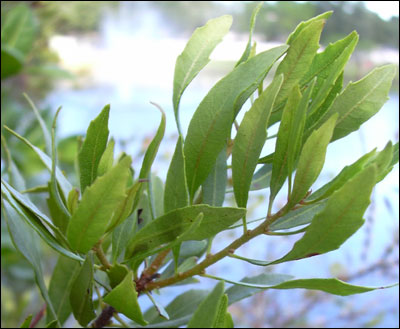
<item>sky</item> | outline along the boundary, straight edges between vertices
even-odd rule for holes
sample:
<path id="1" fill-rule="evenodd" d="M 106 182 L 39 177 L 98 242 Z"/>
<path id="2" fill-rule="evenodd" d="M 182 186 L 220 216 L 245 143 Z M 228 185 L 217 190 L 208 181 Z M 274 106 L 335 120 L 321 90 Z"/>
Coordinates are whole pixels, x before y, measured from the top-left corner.
<path id="1" fill-rule="evenodd" d="M 397 1 L 364 1 L 365 4 L 368 9 L 372 11 L 377 13 L 382 19 L 388 20 L 393 16 L 399 16 L 399 2 Z"/>

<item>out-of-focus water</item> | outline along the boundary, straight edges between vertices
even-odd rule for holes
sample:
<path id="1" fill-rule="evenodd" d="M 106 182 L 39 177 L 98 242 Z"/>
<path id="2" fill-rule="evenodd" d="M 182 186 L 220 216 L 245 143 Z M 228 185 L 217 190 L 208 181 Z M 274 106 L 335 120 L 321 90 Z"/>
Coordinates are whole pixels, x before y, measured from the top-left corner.
<path id="1" fill-rule="evenodd" d="M 68 86 L 57 87 L 44 102 L 54 108 L 63 105 L 58 123 L 58 133 L 60 138 L 75 134 L 84 134 L 89 123 L 99 112 L 105 104 L 111 103 L 110 133 L 117 141 L 126 140 L 124 150 L 130 154 L 138 155 L 145 137 L 152 139 L 160 121 L 160 114 L 150 101 L 160 104 L 165 110 L 167 117 L 166 137 L 162 143 L 153 169 L 160 177 L 165 178 L 168 165 L 168 158 L 172 155 L 177 137 L 172 105 L 172 83 L 175 60 L 184 47 L 182 40 L 173 40 L 159 27 L 161 18 L 153 11 L 147 10 L 145 15 L 129 15 L 129 4 L 124 4 L 123 10 L 105 15 L 98 39 L 91 44 L 86 42 L 86 50 L 93 53 L 96 64 L 91 67 L 95 79 L 89 87 L 74 89 Z M 398 202 L 398 165 L 376 188 L 373 195 L 373 210 L 366 214 L 367 223 L 337 251 L 320 256 L 275 266 L 273 272 L 293 274 L 297 277 L 331 277 L 330 266 L 339 262 L 350 274 L 377 261 L 398 230 L 399 207 Z M 313 189 L 315 190 L 331 179 L 346 165 L 350 164 L 375 147 L 381 150 L 389 140 L 398 140 L 399 104 L 398 94 L 391 94 L 390 99 L 378 113 L 358 131 L 329 145 L 325 166 Z M 182 99 L 180 112 L 182 127 L 185 132 L 191 117 L 201 100 L 216 81 L 230 70 L 228 65 L 216 74 L 208 70 L 200 74 L 186 90 Z M 283 255 L 290 249 L 297 237 L 259 237 L 241 249 L 237 253 L 256 259 L 269 259 Z M 334 299 L 340 303 L 367 305 L 372 303 L 384 311 L 392 307 L 398 308 L 399 298 L 398 289 L 394 288 L 366 294 Z M 210 273 L 236 280 L 265 271 L 265 269 L 230 259 L 225 259 L 210 269 Z M 313 316 L 317 317 L 322 313 L 327 320 L 335 318 L 335 324 L 327 322 L 329 327 L 341 327 L 340 314 L 343 310 L 338 303 L 332 303 L 322 309 L 313 308 Z M 396 279 L 389 279 L 380 275 L 369 275 L 351 283 L 370 285 L 393 283 Z M 249 219 L 263 217 L 267 209 L 267 191 L 252 192 L 251 198 L 265 197 L 264 202 L 249 215 Z M 299 292 L 281 291 L 277 302 L 290 305 L 293 300 L 301 301 Z M 214 251 L 226 246 L 228 238 L 240 231 L 227 233 L 213 245 Z M 167 289 L 167 294 L 158 298 L 164 305 L 181 291 Z M 398 325 L 395 314 L 385 318 L 381 325 L 391 327 Z M 264 149 L 265 156 L 273 150 L 273 142 Z M 202 286 L 210 287 L 215 283 L 202 279 Z M 140 167 L 141 157 L 134 157 L 134 164 Z M 235 50 L 239 57 L 245 46 L 243 41 L 243 48 Z M 278 203 L 285 198 L 283 194 L 277 197 Z M 272 126 L 271 133 L 278 128 Z M 386 204 L 391 203 L 392 211 Z M 246 104 L 242 112 L 250 105 Z M 149 305 L 144 299 L 143 304 Z"/>

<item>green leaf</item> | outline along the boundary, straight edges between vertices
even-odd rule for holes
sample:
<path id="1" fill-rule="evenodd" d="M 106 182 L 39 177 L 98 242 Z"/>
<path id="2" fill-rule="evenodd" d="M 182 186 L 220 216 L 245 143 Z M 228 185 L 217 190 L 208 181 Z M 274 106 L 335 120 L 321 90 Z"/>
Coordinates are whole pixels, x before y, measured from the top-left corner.
<path id="1" fill-rule="evenodd" d="M 192 200 L 198 187 L 202 184 L 209 174 L 215 162 L 218 155 L 221 151 L 230 135 L 232 123 L 241 107 L 262 81 L 273 64 L 286 50 L 288 46 L 280 46 L 261 53 L 255 56 L 236 68 L 213 87 L 202 101 L 193 116 L 189 126 L 184 148 L 187 181 L 191 198 Z"/>
<path id="2" fill-rule="evenodd" d="M 24 62 L 24 57 L 22 53 L 17 50 L 13 48 L 8 47 L 5 45 L 1 44 L 1 79 L 4 79 L 14 75 L 18 73 L 22 69 Z"/>
<path id="3" fill-rule="evenodd" d="M 73 189 L 72 189 L 68 195 L 67 202 L 67 207 L 70 213 L 73 214 L 78 206 L 79 196 L 79 190 L 75 188 Z"/>
<path id="4" fill-rule="evenodd" d="M 285 57 L 276 70 L 275 77 L 279 76 L 280 74 L 284 74 L 284 80 L 276 100 L 277 105 L 283 102 L 289 95 L 293 89 L 308 71 L 310 66 L 319 47 L 319 38 L 325 23 L 325 19 L 319 19 L 311 22 L 297 33 L 299 34 L 295 38 L 288 42 L 290 46 Z"/>
<path id="5" fill-rule="evenodd" d="M 242 299 L 267 289 L 294 289 L 299 288 L 323 291 L 334 295 L 345 296 L 372 291 L 377 289 L 388 288 L 394 286 L 380 287 L 366 287 L 349 284 L 340 280 L 331 278 L 327 279 L 321 279 L 317 278 L 313 279 L 296 279 L 290 280 L 294 277 L 290 276 L 277 274 L 268 274 L 264 273 L 255 277 L 247 277 L 238 282 L 227 280 L 225 281 L 236 285 L 226 290 L 230 303 L 234 303 Z M 214 277 L 216 279 L 221 280 L 223 279 Z"/>
<path id="6" fill-rule="evenodd" d="M 52 321 L 46 324 L 45 328 L 57 328 L 57 320 L 53 320 L 55 321 Z"/>
<path id="7" fill-rule="evenodd" d="M 214 288 L 204 300 L 200 304 L 193 315 L 188 324 L 186 328 L 213 328 L 214 324 L 217 319 L 219 309 L 224 293 L 224 281 L 220 281 Z"/>
<path id="8" fill-rule="evenodd" d="M 284 183 L 288 175 L 288 170 L 287 163 L 290 129 L 293 125 L 293 118 L 301 98 L 301 94 L 297 86 L 296 86 L 290 95 L 283 111 L 281 122 L 279 128 L 272 165 L 272 172 L 270 184 L 270 206 Z"/>
<path id="9" fill-rule="evenodd" d="M 291 251 L 283 257 L 270 264 L 276 264 L 288 261 L 300 259 L 317 255 L 338 249 L 343 243 L 361 227 L 364 222 L 363 215 L 370 202 L 370 195 L 375 184 L 376 180 L 376 167 L 373 165 L 366 168 L 352 179 L 347 182 L 329 198 L 324 209 L 315 216 L 301 239 L 297 241 Z"/>
<path id="10" fill-rule="evenodd" d="M 31 321 L 33 316 L 32 315 L 31 313 L 30 315 L 28 315 L 26 319 L 23 322 L 19 328 L 30 328 Z"/>
<path id="11" fill-rule="evenodd" d="M 309 189 L 318 177 L 325 161 L 326 149 L 331 139 L 337 117 L 337 115 L 334 115 L 322 126 L 319 129 L 315 130 L 307 140 L 304 145 L 299 158 L 293 189 L 288 204 L 294 206 L 305 197 Z"/>
<path id="12" fill-rule="evenodd" d="M 124 250 L 128 243 L 133 233 L 136 226 L 136 216 L 130 216 L 121 224 L 114 229 L 112 233 L 112 262 L 115 263 Z"/>
<path id="13" fill-rule="evenodd" d="M 47 169 L 51 172 L 52 168 L 52 160 L 42 151 L 37 147 L 33 145 L 26 139 L 15 132 L 11 129 L 6 126 L 3 127 L 12 134 L 19 139 L 35 152 Z M 64 198 L 66 198 L 72 188 L 71 184 L 69 182 L 65 177 L 59 168 L 56 168 L 56 179 L 63 193 Z"/>
<path id="14" fill-rule="evenodd" d="M 309 224 L 312 220 L 316 214 L 317 214 L 325 208 L 326 204 L 325 202 L 314 203 L 309 205 L 303 206 L 300 208 L 289 212 L 285 215 L 281 217 L 274 222 L 269 226 L 269 231 L 276 231 L 281 230 L 288 229 L 302 225 Z"/>
<path id="15" fill-rule="evenodd" d="M 114 152 L 115 140 L 111 139 L 108 144 L 105 150 L 100 159 L 98 166 L 97 172 L 97 176 L 101 176 L 105 174 L 106 172 L 112 168 L 114 160 Z"/>
<path id="16" fill-rule="evenodd" d="M 337 112 L 339 115 L 333 136 L 332 141 L 339 139 L 358 129 L 361 125 L 371 117 L 376 114 L 386 101 L 391 87 L 392 81 L 396 74 L 396 67 L 393 63 L 375 69 L 362 79 L 354 83 L 349 83 L 342 93 L 338 95 L 326 114 L 317 122 L 316 127 L 320 127 L 324 122 L 328 120 L 330 116 Z"/>
<path id="17" fill-rule="evenodd" d="M 245 115 L 241 123 L 235 138 L 232 153 L 232 175 L 234 192 L 237 203 L 239 207 L 246 207 L 251 183 L 256 166 L 267 136 L 266 128 L 275 99 L 283 80 L 283 75 L 280 75 L 271 83 L 269 87 L 264 90 L 254 103 L 250 110 Z"/>
<path id="18" fill-rule="evenodd" d="M 369 165 L 375 165 L 377 170 L 377 177 L 376 183 L 377 183 L 384 179 L 386 175 L 390 172 L 392 168 L 391 163 L 393 156 L 393 146 L 391 141 L 389 141 L 383 150 L 375 155 L 375 157 L 369 160 Z"/>
<path id="19" fill-rule="evenodd" d="M 225 198 L 225 192 L 227 181 L 227 151 L 225 146 L 217 157 L 216 161 L 210 173 L 202 185 L 202 203 L 207 204 L 213 206 L 222 206 Z"/>
<path id="20" fill-rule="evenodd" d="M 164 210 L 166 213 L 170 211 L 175 209 L 184 207 L 189 204 L 188 190 L 187 186 L 185 170 L 185 161 L 183 151 L 183 147 L 182 138 L 183 137 L 179 136 L 176 146 L 175 151 L 172 158 L 165 183 L 164 204 Z"/>
<path id="21" fill-rule="evenodd" d="M 1 43 L 6 45 L 11 48 L 18 50 L 24 57 L 32 50 L 32 46 L 34 41 L 37 30 L 37 24 L 35 18 L 31 9 L 27 5 L 23 4 L 19 4 L 8 12 L 1 30 Z"/>
<path id="22" fill-rule="evenodd" d="M 198 306 L 201 302 L 207 296 L 208 292 L 207 290 L 190 290 L 185 292 L 178 296 L 167 305 L 165 309 L 169 315 L 171 319 L 179 319 L 189 315 L 188 321 L 190 317 L 195 311 Z M 152 307 L 143 315 L 145 319 L 152 324 L 157 323 L 165 323 L 166 321 L 158 315 L 157 311 Z M 188 323 L 186 321 L 184 324 Z"/>
<path id="23" fill-rule="evenodd" d="M 114 288 L 120 284 L 129 273 L 129 269 L 124 265 L 118 264 L 114 264 L 107 272 L 108 277 L 110 282 L 110 287 Z"/>
<path id="24" fill-rule="evenodd" d="M 118 285 L 109 293 L 103 298 L 104 302 L 110 305 L 115 308 L 117 312 L 119 312 L 123 314 L 132 320 L 141 325 L 146 325 L 147 321 L 144 320 L 139 304 L 138 304 L 136 288 L 133 279 L 133 274 L 131 270 L 125 277 L 123 281 Z"/>
<path id="25" fill-rule="evenodd" d="M 70 303 L 75 319 L 84 327 L 86 327 L 88 323 L 96 317 L 96 313 L 95 313 L 92 299 L 93 279 L 93 270 L 94 266 L 93 261 L 93 254 L 89 253 L 87 256 L 76 277 L 72 284 L 70 291 Z"/>
<path id="26" fill-rule="evenodd" d="M 79 272 L 80 268 L 80 264 L 75 260 L 70 259 L 60 255 L 57 262 L 50 280 L 49 291 L 49 297 L 54 307 L 56 314 L 61 325 L 67 320 L 72 311 L 72 309 L 69 298 L 71 291 L 72 286 L 76 277 Z M 48 312 L 46 322 L 49 322 L 53 320 L 52 314 Z"/>
<path id="27" fill-rule="evenodd" d="M 49 198 L 46 199 L 47 204 L 51 217 L 52 221 L 56 227 L 58 227 L 63 234 L 65 234 L 68 226 L 69 220 L 70 217 L 66 215 L 63 211 L 60 210 L 60 208 L 55 200 L 54 194 L 52 189 L 48 188 L 49 190 Z M 74 192 L 74 189 L 70 190 Z"/>
<path id="28" fill-rule="evenodd" d="M 195 205 L 174 210 L 152 221 L 133 236 L 128 247 L 128 251 L 126 256 L 131 257 L 134 252 L 150 250 L 159 246 L 164 243 L 168 243 L 173 241 L 190 227 L 194 223 L 197 216 L 202 212 L 204 217 L 198 229 L 194 232 L 186 236 L 184 240 L 202 240 L 213 236 L 226 229 L 245 215 L 247 209 L 241 208 L 233 208 L 211 207 L 207 205 Z"/>
<path id="29" fill-rule="evenodd" d="M 38 286 L 42 296 L 46 302 L 48 312 L 58 321 L 54 308 L 49 297 L 47 289 L 44 281 L 44 277 L 41 265 L 41 261 L 42 255 L 40 247 L 40 243 L 38 235 L 31 228 L 20 216 L 10 204 L 2 196 L 1 200 L 2 206 L 1 208 L 4 215 L 11 238 L 15 247 L 27 260 L 32 265 L 35 275 L 35 279 L 37 286 Z"/>
<path id="30" fill-rule="evenodd" d="M 224 294 L 221 299 L 219 305 L 217 312 L 216 318 L 212 326 L 214 328 L 227 328 L 225 325 L 227 311 L 228 305 L 228 298 L 226 294 Z"/>
<path id="31" fill-rule="evenodd" d="M 98 178 L 83 194 L 82 199 L 76 211 L 71 217 L 67 231 L 67 237 L 72 248 L 82 253 L 86 253 L 95 245 L 105 232 L 111 220 L 113 214 L 126 196 L 125 191 L 126 182 L 128 178 L 131 161 L 130 157 L 126 157 L 117 164 L 117 165 L 104 175 Z"/>
<path id="32" fill-rule="evenodd" d="M 264 189 L 270 186 L 270 183 L 272 171 L 272 165 L 268 163 L 260 167 L 260 169 L 256 171 L 252 179 L 250 189 L 251 191 Z"/>
<path id="33" fill-rule="evenodd" d="M 216 46 L 228 32 L 232 23 L 232 16 L 226 15 L 208 21 L 205 25 L 195 30 L 182 53 L 178 56 L 175 67 L 173 95 L 173 102 L 175 117 L 179 133 L 182 135 L 179 120 L 179 105 L 182 94 L 186 88 L 193 79 L 209 61 L 209 57 Z"/>
<path id="34" fill-rule="evenodd" d="M 80 180 L 81 192 L 82 195 L 86 188 L 92 184 L 97 177 L 100 160 L 106 148 L 109 133 L 108 126 L 109 115 L 110 109 L 110 105 L 106 105 L 98 116 L 90 124 L 86 133 L 86 137 L 78 154 L 78 159 L 80 175 Z"/>
<path id="35" fill-rule="evenodd" d="M 167 320 L 169 320 L 169 316 L 165 309 L 164 308 L 161 304 L 157 302 L 151 294 L 150 292 L 146 291 L 146 294 L 149 298 L 153 304 L 160 316 L 166 319 Z"/>
<path id="36" fill-rule="evenodd" d="M 164 184 L 160 177 L 157 176 L 151 173 L 150 178 L 148 184 L 148 192 L 152 213 L 152 218 L 155 218 L 160 216 L 164 214 Z"/>
<path id="37" fill-rule="evenodd" d="M 246 46 L 245 50 L 238 62 L 236 63 L 235 67 L 236 67 L 242 63 L 247 61 L 251 56 L 252 44 L 252 37 L 255 24 L 257 16 L 261 8 L 264 3 L 264 1 L 260 1 L 257 5 L 253 10 L 250 21 L 249 36 L 248 42 Z"/>

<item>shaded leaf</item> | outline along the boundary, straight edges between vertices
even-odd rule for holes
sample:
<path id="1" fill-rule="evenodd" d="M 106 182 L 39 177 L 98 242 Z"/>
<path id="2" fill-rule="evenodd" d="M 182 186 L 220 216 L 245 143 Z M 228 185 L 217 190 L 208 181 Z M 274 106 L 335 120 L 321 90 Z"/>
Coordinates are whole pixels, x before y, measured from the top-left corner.
<path id="1" fill-rule="evenodd" d="M 200 104 L 193 116 L 189 126 L 184 148 L 187 181 L 190 195 L 192 200 L 197 189 L 208 176 L 212 168 L 219 153 L 220 153 L 229 137 L 233 121 L 241 107 L 262 81 L 273 64 L 286 50 L 288 46 L 280 46 L 261 53 L 255 56 L 236 68 L 213 87 Z"/>
<path id="2" fill-rule="evenodd" d="M 86 137 L 78 154 L 78 159 L 80 178 L 81 193 L 83 194 L 86 188 L 92 184 L 97 177 L 100 160 L 106 148 L 109 133 L 108 126 L 108 122 L 110 109 L 110 105 L 106 105 L 98 116 L 90 124 L 87 130 Z"/>
<path id="3" fill-rule="evenodd" d="M 109 279 L 111 288 L 114 288 L 120 284 L 129 273 L 129 269 L 124 265 L 119 264 L 115 264 L 108 270 L 107 271 L 107 275 Z"/>
<path id="4" fill-rule="evenodd" d="M 252 179 L 250 189 L 251 191 L 256 190 L 258 190 L 266 188 L 270 186 L 270 183 L 272 171 L 272 164 L 267 164 L 263 165 L 260 169 L 256 171 Z"/>
<path id="5" fill-rule="evenodd" d="M 182 94 L 186 88 L 193 79 L 209 61 L 209 56 L 216 46 L 228 32 L 232 23 L 232 16 L 226 15 L 208 21 L 205 25 L 195 30 L 182 53 L 178 57 L 175 66 L 174 80 L 173 97 L 173 102 L 175 117 L 180 135 L 182 135 L 179 120 L 179 105 Z"/>
<path id="6" fill-rule="evenodd" d="M 119 257 L 125 249 L 133 233 L 136 226 L 136 216 L 130 216 L 122 223 L 113 230 L 112 235 L 112 262 L 115 263 L 119 258 Z"/>
<path id="7" fill-rule="evenodd" d="M 159 303 L 157 301 L 151 294 L 151 293 L 146 291 L 146 293 L 149 298 L 153 304 L 157 311 L 160 317 L 164 318 L 167 320 L 169 320 L 169 316 L 168 314 L 162 305 Z"/>

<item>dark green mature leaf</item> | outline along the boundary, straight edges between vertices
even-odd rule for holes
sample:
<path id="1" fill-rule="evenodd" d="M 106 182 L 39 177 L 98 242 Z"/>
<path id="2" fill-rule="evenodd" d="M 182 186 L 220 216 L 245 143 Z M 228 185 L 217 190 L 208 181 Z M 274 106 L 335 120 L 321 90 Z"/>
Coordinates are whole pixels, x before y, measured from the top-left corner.
<path id="1" fill-rule="evenodd" d="M 108 126 L 108 122 L 110 109 L 110 105 L 106 105 L 98 116 L 90 124 L 86 133 L 86 137 L 78 154 L 78 158 L 80 177 L 81 193 L 83 194 L 86 188 L 92 184 L 97 177 L 100 160 L 106 148 L 109 133 Z"/>
<path id="2" fill-rule="evenodd" d="M 141 251 L 146 251 L 160 246 L 161 244 L 173 241 L 190 227 L 194 223 L 197 216 L 202 212 L 204 217 L 198 229 L 194 232 L 186 236 L 184 240 L 202 240 L 213 236 L 226 229 L 245 215 L 247 209 L 241 208 L 233 208 L 211 207 L 207 205 L 195 205 L 174 210 L 158 218 L 151 222 L 133 236 L 128 248 L 127 257 L 131 257 L 134 252 Z"/>
<path id="3" fill-rule="evenodd" d="M 208 21 L 205 25 L 195 30 L 182 53 L 178 56 L 175 67 L 173 95 L 173 103 L 176 122 L 180 135 L 182 135 L 179 120 L 179 105 L 182 94 L 186 88 L 193 79 L 209 61 L 209 57 L 216 46 L 228 32 L 232 23 L 232 16 L 226 15 Z"/>
<path id="4" fill-rule="evenodd" d="M 35 152 L 38 156 L 47 169 L 51 172 L 52 168 L 52 160 L 42 151 L 37 147 L 32 144 L 26 139 L 15 132 L 11 129 L 6 126 L 3 127 L 12 134 L 19 139 Z M 64 198 L 66 199 L 72 187 L 68 180 L 65 177 L 59 168 L 56 168 L 56 176 L 57 182 L 59 185 L 63 193 Z"/>
<path id="5" fill-rule="evenodd" d="M 57 262 L 50 280 L 49 291 L 49 297 L 54 307 L 56 314 L 61 325 L 63 325 L 71 313 L 72 309 L 69 298 L 72 286 L 77 275 L 80 269 L 80 265 L 78 261 L 70 259 L 60 255 Z M 50 313 L 47 313 L 47 317 L 46 322 L 54 320 Z"/>
<path id="6" fill-rule="evenodd" d="M 326 204 L 325 202 L 317 202 L 319 203 L 314 203 L 300 208 L 289 212 L 285 215 L 281 217 L 274 222 L 269 226 L 269 231 L 276 231 L 281 230 L 288 229 L 302 225 L 309 224 L 312 220 L 314 216 L 325 208 Z"/>
<path id="7" fill-rule="evenodd" d="M 165 183 L 164 204 L 164 210 L 166 213 L 170 211 L 175 209 L 184 207 L 189 205 L 189 200 L 188 189 L 186 180 L 185 165 L 185 160 L 183 152 L 183 145 L 182 138 L 183 137 L 179 136 L 176 146 L 175 151 L 172 158 Z"/>
<path id="8" fill-rule="evenodd" d="M 224 294 L 224 281 L 220 281 L 214 288 L 204 300 L 200 304 L 190 320 L 188 324 L 187 328 L 213 328 L 217 319 L 220 305 L 222 301 Z"/>
<path id="9" fill-rule="evenodd" d="M 106 231 L 114 212 L 124 200 L 126 183 L 128 178 L 131 161 L 130 157 L 126 157 L 113 168 L 104 175 L 98 178 L 84 193 L 81 201 L 76 211 L 72 216 L 70 220 L 67 232 L 67 237 L 73 249 L 86 254 L 98 241 Z"/>
<path id="10" fill-rule="evenodd" d="M 335 100 L 332 105 L 323 117 L 316 123 L 315 127 L 320 127 L 324 122 L 328 120 L 330 116 L 337 112 L 339 115 L 333 136 L 332 141 L 339 139 L 358 129 L 362 124 L 379 111 L 388 98 L 388 94 L 393 80 L 396 74 L 396 67 L 393 63 L 375 69 L 362 79 L 354 83 L 350 83 L 344 90 Z"/>
<path id="11" fill-rule="evenodd" d="M 15 49 L 21 53 L 25 57 L 29 52 L 32 48 L 33 43 L 37 32 L 37 24 L 34 17 L 32 10 L 28 6 L 24 4 L 20 4 L 15 7 L 8 13 L 2 26 L 1 33 L 1 39 L 2 47 L 3 49 L 3 44 L 10 48 Z"/>
<path id="12" fill-rule="evenodd" d="M 1 79 L 3 79 L 7 78 L 16 74 L 22 69 L 24 61 L 24 57 L 22 53 L 15 49 L 2 44 L 1 47 Z"/>
<path id="13" fill-rule="evenodd" d="M 269 87 L 264 90 L 254 103 L 250 110 L 245 115 L 241 123 L 234 141 L 232 153 L 232 172 L 233 186 L 236 200 L 238 207 L 246 207 L 253 174 L 266 139 L 267 135 L 266 130 L 270 114 L 272 110 L 276 96 L 277 95 L 283 81 L 283 75 L 280 75 L 271 83 Z"/>
<path id="14" fill-rule="evenodd" d="M 132 320 L 141 325 L 146 325 L 147 321 L 144 320 L 139 304 L 138 304 L 136 288 L 133 279 L 133 273 L 131 270 L 125 277 L 123 281 L 118 285 L 109 293 L 103 298 L 104 302 L 112 306 L 119 312 L 123 314 Z"/>
<path id="15" fill-rule="evenodd" d="M 55 199 L 52 189 L 48 188 L 49 192 L 49 198 L 46 199 L 47 204 L 53 224 L 58 227 L 63 234 L 65 234 L 68 226 L 69 219 L 70 217 L 66 215 L 63 211 L 60 210 L 60 208 L 56 202 Z M 74 189 L 70 190 L 74 192 Z"/>
<path id="16" fill-rule="evenodd" d="M 260 1 L 256 7 L 253 10 L 250 21 L 249 36 L 248 42 L 246 46 L 245 50 L 238 62 L 236 63 L 235 67 L 246 61 L 253 56 L 251 56 L 252 46 L 252 37 L 255 24 L 257 16 L 261 8 L 264 3 L 264 1 Z"/>
<path id="17" fill-rule="evenodd" d="M 294 289 L 299 288 L 323 291 L 334 295 L 345 296 L 372 291 L 377 289 L 388 288 L 393 286 L 381 287 L 367 287 L 352 285 L 337 279 L 332 278 L 328 279 L 321 279 L 317 278 L 313 279 L 292 279 L 292 276 L 277 274 L 266 274 L 266 273 L 253 277 L 247 277 L 238 282 L 228 280 L 224 280 L 235 285 L 226 290 L 230 303 L 234 303 L 242 299 L 267 289 Z"/>
<path id="18" fill-rule="evenodd" d="M 229 137 L 233 121 L 241 107 L 262 81 L 273 64 L 286 50 L 288 46 L 280 46 L 261 53 L 235 68 L 232 72 L 222 79 L 213 87 L 200 104 L 193 116 L 189 126 L 184 148 L 187 180 L 190 195 L 192 200 L 197 189 L 208 176 L 212 168 L 219 153 L 220 153 Z"/>
<path id="19" fill-rule="evenodd" d="M 293 89 L 308 71 L 310 66 L 319 47 L 319 40 L 325 21 L 324 19 L 319 19 L 310 23 L 301 30 L 296 37 L 289 42 L 290 46 L 285 57 L 277 68 L 275 75 L 276 77 L 284 73 L 284 80 L 282 86 L 276 99 L 276 104 L 282 103 L 289 95 Z"/>
<path id="20" fill-rule="evenodd" d="M 44 280 L 41 264 L 42 253 L 41 253 L 39 236 L 31 228 L 20 216 L 10 204 L 7 200 L 2 197 L 1 200 L 2 207 L 1 208 L 4 215 L 11 238 L 16 249 L 19 250 L 22 254 L 32 266 L 35 274 L 35 279 L 37 286 L 38 286 L 42 296 L 46 302 L 48 312 L 58 321 L 54 308 L 50 299 L 48 293 Z"/>
<path id="21" fill-rule="evenodd" d="M 89 322 L 96 317 L 96 316 L 92 299 L 93 285 L 93 267 L 93 255 L 89 253 L 74 280 L 71 286 L 69 298 L 70 298 L 70 303 L 75 319 L 85 328 Z"/>
<path id="22" fill-rule="evenodd" d="M 271 263 L 276 264 L 288 261 L 300 259 L 317 255 L 338 249 L 343 243 L 361 227 L 364 222 L 363 215 L 370 202 L 370 195 L 375 184 L 376 180 L 376 165 L 370 165 L 352 179 L 347 182 L 329 198 L 324 209 L 315 216 L 301 239 L 297 241 L 291 251 L 283 257 Z"/>
<path id="23" fill-rule="evenodd" d="M 288 203 L 293 206 L 295 205 L 305 197 L 309 189 L 318 177 L 321 171 L 325 161 L 326 150 L 329 143 L 330 142 L 337 118 L 337 115 L 334 115 L 322 126 L 319 129 L 315 130 L 307 140 L 304 145 L 299 158 L 297 169 L 292 192 Z"/>
<path id="24" fill-rule="evenodd" d="M 227 181 L 227 151 L 225 146 L 218 156 L 215 164 L 210 173 L 202 185 L 202 203 L 207 204 L 213 206 L 222 206 L 225 198 L 225 192 Z"/>
<path id="25" fill-rule="evenodd" d="M 270 188 L 271 192 L 270 197 L 270 206 L 288 176 L 288 170 L 287 163 L 290 129 L 293 125 L 294 115 L 301 99 L 301 95 L 298 87 L 296 86 L 290 95 L 283 111 L 282 117 L 278 133 L 272 165 L 272 172 L 270 184 Z"/>

